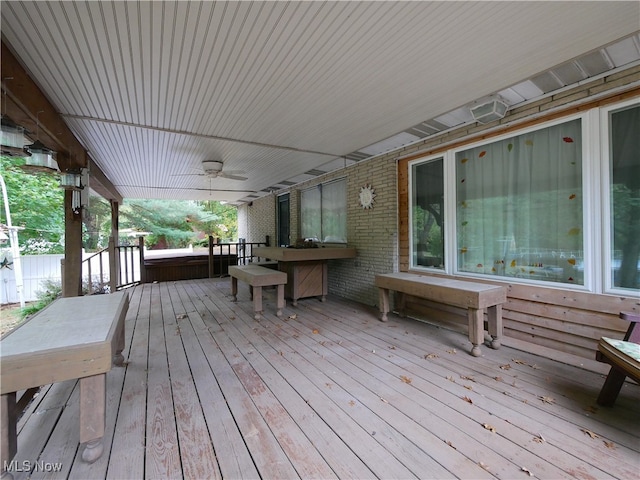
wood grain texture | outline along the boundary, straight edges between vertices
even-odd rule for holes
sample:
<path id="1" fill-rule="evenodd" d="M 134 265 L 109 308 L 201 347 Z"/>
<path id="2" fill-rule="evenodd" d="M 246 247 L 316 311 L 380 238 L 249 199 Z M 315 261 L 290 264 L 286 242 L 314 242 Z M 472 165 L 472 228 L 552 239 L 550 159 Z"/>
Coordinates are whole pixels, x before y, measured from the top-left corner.
<path id="1" fill-rule="evenodd" d="M 119 324 L 124 321 L 128 305 L 128 292 L 121 292 L 108 295 L 100 295 L 85 297 L 60 298 L 0 341 L 0 388 L 2 393 L 11 392 L 42 385 L 104 373 L 111 369 L 113 358 L 119 338 Z"/>
<path id="2" fill-rule="evenodd" d="M 65 465 L 63 477 L 83 479 L 158 478 L 158 471 L 171 472 L 171 478 L 307 478 L 312 477 L 369 478 L 530 478 L 521 469 L 526 466 L 537 478 L 635 478 L 640 441 L 636 426 L 628 420 L 640 415 L 640 386 L 626 381 L 614 408 L 597 408 L 595 402 L 604 377 L 599 374 L 505 346 L 487 356 L 472 357 L 461 352 L 467 345 L 466 334 L 390 314 L 387 323 L 378 322 L 375 308 L 330 297 L 323 303 L 312 301 L 286 307 L 281 319 L 268 308 L 276 303 L 274 290 L 264 292 L 266 314 L 255 322 L 251 302 L 231 302 L 228 278 L 140 285 L 134 289 L 127 321 L 124 368 L 114 368 L 107 374 L 108 390 L 118 391 L 118 399 L 107 397 L 107 424 L 104 456 L 90 466 L 79 459 L 77 442 L 78 382 L 70 382 L 65 395 L 55 395 L 67 381 L 42 390 L 20 425 L 17 459 L 45 458 L 52 461 L 61 454 Z M 461 308 L 446 306 L 442 311 L 458 319 Z M 181 461 L 172 463 L 177 447 Z M 164 392 L 155 388 L 165 382 Z"/>

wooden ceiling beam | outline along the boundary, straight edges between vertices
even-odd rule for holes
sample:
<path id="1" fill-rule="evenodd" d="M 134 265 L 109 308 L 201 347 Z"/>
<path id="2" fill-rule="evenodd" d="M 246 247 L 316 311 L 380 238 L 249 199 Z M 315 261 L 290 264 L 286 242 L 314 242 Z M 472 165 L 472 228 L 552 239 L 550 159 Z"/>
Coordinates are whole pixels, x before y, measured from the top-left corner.
<path id="1" fill-rule="evenodd" d="M 7 116 L 18 125 L 24 128 L 31 139 L 37 139 L 47 147 L 57 152 L 56 160 L 61 171 L 73 171 L 82 168 L 89 168 L 91 179 L 91 188 L 106 199 L 122 202 L 122 196 L 98 166 L 89 157 L 85 149 L 68 127 L 55 108 L 22 66 L 9 47 L 2 40 L 1 51 L 1 66 L 2 94 L 1 101 L 2 114 Z"/>
<path id="2" fill-rule="evenodd" d="M 2 112 L 17 124 L 25 129 L 33 139 L 37 139 L 49 148 L 57 152 L 57 162 L 62 171 L 78 169 L 87 167 L 87 156 L 86 151 L 62 119 L 52 104 L 35 83 L 3 40 L 1 50 Z"/>

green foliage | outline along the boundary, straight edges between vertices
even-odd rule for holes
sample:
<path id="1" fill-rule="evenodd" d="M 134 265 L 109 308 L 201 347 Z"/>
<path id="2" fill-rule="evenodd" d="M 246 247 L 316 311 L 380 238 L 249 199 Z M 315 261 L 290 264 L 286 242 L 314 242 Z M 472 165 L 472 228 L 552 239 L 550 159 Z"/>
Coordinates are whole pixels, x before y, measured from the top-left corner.
<path id="1" fill-rule="evenodd" d="M 237 240 L 237 208 L 214 201 L 132 200 L 126 199 L 120 207 L 120 230 L 130 228 L 136 231 L 151 233 L 144 240 L 149 248 L 183 248 L 190 244 L 207 243 L 209 234 L 223 241 Z M 24 159 L 12 157 L 0 157 L 0 171 L 5 181 L 13 225 L 25 228 L 18 233 L 21 253 L 28 254 L 64 253 L 64 190 L 60 188 L 57 175 L 46 173 L 29 174 L 19 167 L 25 163 Z M 86 251 L 96 251 L 107 247 L 111 229 L 111 209 L 109 203 L 100 197 L 91 197 L 83 222 L 83 243 Z M 4 205 L 1 206 L 0 223 L 7 223 Z"/>
<path id="2" fill-rule="evenodd" d="M 59 181 L 57 175 L 46 173 L 27 174 L 19 167 L 25 163 L 24 159 L 0 156 L 0 170 L 5 182 L 13 226 L 25 227 L 18 235 L 21 251 L 25 253 L 59 253 L 63 252 L 64 218 L 64 192 L 59 186 Z M 0 213 L 0 223 L 7 224 L 4 202 L 2 199 L 2 207 Z"/>
<path id="3" fill-rule="evenodd" d="M 22 318 L 32 315 L 43 309 L 55 300 L 60 297 L 62 290 L 61 283 L 60 281 L 46 280 L 41 283 L 45 290 L 36 291 L 38 301 L 22 309 L 21 314 Z"/>

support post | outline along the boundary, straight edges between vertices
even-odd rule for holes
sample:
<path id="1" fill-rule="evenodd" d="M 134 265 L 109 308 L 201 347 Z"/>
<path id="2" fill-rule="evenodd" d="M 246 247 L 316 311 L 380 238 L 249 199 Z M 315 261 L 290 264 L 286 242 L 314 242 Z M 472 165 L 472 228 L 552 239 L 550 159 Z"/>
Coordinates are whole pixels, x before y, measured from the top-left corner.
<path id="1" fill-rule="evenodd" d="M 118 283 L 118 270 L 117 266 L 118 256 L 118 251 L 115 247 L 115 241 L 113 235 L 109 239 L 108 247 L 109 259 L 110 290 L 112 293 L 116 291 Z"/>
<path id="2" fill-rule="evenodd" d="M 74 191 L 70 190 L 65 190 L 64 195 L 65 221 L 65 262 L 62 297 L 73 297 L 82 295 L 82 218 L 81 209 L 74 211 L 73 204 L 73 197 Z"/>

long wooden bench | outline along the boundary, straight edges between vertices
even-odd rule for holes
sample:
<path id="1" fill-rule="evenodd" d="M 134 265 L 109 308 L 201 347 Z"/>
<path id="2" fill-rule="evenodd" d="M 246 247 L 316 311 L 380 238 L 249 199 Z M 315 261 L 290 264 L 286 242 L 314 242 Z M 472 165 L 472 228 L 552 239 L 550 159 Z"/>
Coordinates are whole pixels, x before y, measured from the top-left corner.
<path id="1" fill-rule="evenodd" d="M 254 307 L 255 319 L 259 319 L 263 312 L 262 299 L 262 287 L 273 286 L 277 286 L 277 316 L 281 316 L 285 305 L 284 294 L 284 287 L 287 282 L 287 274 L 267 267 L 250 264 L 242 266 L 229 266 L 229 273 L 231 280 L 233 301 L 237 301 L 237 281 L 240 280 L 249 284 Z"/>
<path id="2" fill-rule="evenodd" d="M 1 447 L 0 458 L 2 465 L 3 478 L 11 478 L 11 472 L 6 470 L 17 451 L 17 439 L 16 424 L 18 415 L 16 397 L 16 392 L 67 380 L 80 379 L 80 442 L 84 447 L 82 459 L 90 463 L 98 459 L 103 451 L 102 437 L 105 431 L 106 397 L 106 374 L 114 364 L 123 365 L 124 333 L 124 322 L 129 303 L 128 292 L 118 292 L 107 295 L 99 295 L 58 299 L 42 311 L 4 337 L 0 342 Z"/>
<path id="3" fill-rule="evenodd" d="M 396 291 L 398 295 L 398 311 L 404 316 L 405 294 L 467 309 L 469 332 L 469 339 L 473 346 L 471 352 L 472 356 L 480 356 L 481 352 L 479 346 L 484 340 L 484 309 L 488 313 L 488 331 L 492 338 L 491 345 L 494 349 L 499 348 L 503 329 L 502 324 L 502 304 L 506 302 L 507 296 L 507 287 L 497 286 L 474 282 L 400 272 L 388 274 L 378 274 L 375 278 L 375 284 L 379 289 L 379 305 L 382 321 L 387 321 L 387 315 L 389 311 L 389 290 Z"/>

